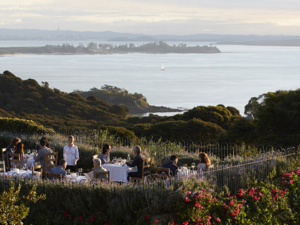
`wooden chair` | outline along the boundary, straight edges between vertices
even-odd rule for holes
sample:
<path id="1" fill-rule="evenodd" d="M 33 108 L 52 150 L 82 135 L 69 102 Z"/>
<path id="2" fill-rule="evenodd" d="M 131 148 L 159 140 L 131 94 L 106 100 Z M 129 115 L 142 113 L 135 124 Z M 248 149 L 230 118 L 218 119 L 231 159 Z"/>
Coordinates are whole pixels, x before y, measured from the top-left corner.
<path id="1" fill-rule="evenodd" d="M 131 181 L 141 181 L 145 179 L 145 177 L 150 175 L 151 173 L 151 168 L 152 158 L 147 158 L 143 160 L 142 176 L 143 177 L 130 177 Z M 148 163 L 147 164 L 147 165 L 144 164 Z"/>
<path id="2" fill-rule="evenodd" d="M 5 169 L 5 161 L 0 161 L 0 172 L 2 173 L 6 172 Z"/>
<path id="3" fill-rule="evenodd" d="M 156 170 L 156 174 L 154 175 L 158 178 L 167 178 L 171 176 L 170 173 L 170 168 L 157 167 Z"/>
<path id="4" fill-rule="evenodd" d="M 62 174 L 55 174 L 45 173 L 46 178 L 49 179 L 54 178 L 53 181 L 55 179 L 59 179 L 61 182 L 62 178 Z"/>
<path id="5" fill-rule="evenodd" d="M 2 160 L 5 161 L 5 156 L 4 152 L 6 152 L 6 148 L 2 148 Z"/>
<path id="6" fill-rule="evenodd" d="M 8 154 L 7 154 L 9 162 L 9 167 L 12 168 L 12 163 L 14 163 L 17 168 L 21 169 L 21 156 L 20 154 L 10 153 Z M 9 158 L 13 157 L 12 158 L 12 159 Z"/>
<path id="7" fill-rule="evenodd" d="M 38 166 L 33 166 L 32 169 L 32 177 L 34 177 L 36 175 L 40 175 L 42 177 L 43 172 L 42 167 L 41 165 L 36 165 Z M 35 171 L 38 169 L 40 171 Z"/>
<path id="8" fill-rule="evenodd" d="M 110 180 L 110 171 L 106 171 L 102 172 L 94 172 L 94 179 L 102 179 L 100 180 L 104 179 L 107 179 L 108 183 Z M 100 175 L 106 175 L 106 178 L 96 178 Z"/>
<path id="9" fill-rule="evenodd" d="M 58 152 L 53 152 L 55 153 L 47 153 L 45 157 L 45 169 L 44 174 L 46 174 L 50 172 L 50 170 L 48 171 L 49 166 L 50 168 L 57 167 L 58 156 Z"/>

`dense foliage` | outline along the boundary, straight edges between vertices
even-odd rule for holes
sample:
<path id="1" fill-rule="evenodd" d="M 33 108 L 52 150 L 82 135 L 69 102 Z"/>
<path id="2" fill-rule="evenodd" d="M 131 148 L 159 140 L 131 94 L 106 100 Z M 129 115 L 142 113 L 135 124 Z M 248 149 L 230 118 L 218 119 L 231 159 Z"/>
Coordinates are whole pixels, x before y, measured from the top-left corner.
<path id="1" fill-rule="evenodd" d="M 54 128 L 75 129 L 81 129 L 96 128 L 105 122 L 110 121 L 118 121 L 126 117 L 129 109 L 125 106 L 117 105 L 112 106 L 104 101 L 96 100 L 87 100 L 78 94 L 72 93 L 68 94 L 54 88 L 54 89 L 49 88 L 49 84 L 45 81 L 41 87 L 34 79 L 22 80 L 6 70 L 0 77 L 0 116 L 5 117 L 15 117 L 32 120 L 45 126 Z"/>
<path id="2" fill-rule="evenodd" d="M 123 89 L 113 86 L 108 85 L 104 85 L 99 89 L 94 87 L 87 91 L 86 92 L 78 90 L 75 90 L 74 93 L 79 94 L 83 97 L 88 99 L 97 101 L 96 100 L 93 96 L 100 100 L 102 100 L 112 105 L 124 105 L 130 109 L 141 108 L 148 108 L 148 105 L 146 97 L 145 98 L 142 94 L 136 93 L 132 94 L 127 91 L 128 90 Z"/>
<path id="3" fill-rule="evenodd" d="M 251 120 L 241 119 L 235 120 L 234 124 L 229 128 L 227 132 L 221 135 L 222 140 L 237 142 L 242 142 L 267 145 L 296 146 L 300 144 L 299 140 L 300 136 L 300 89 L 297 90 L 269 92 L 256 98 L 255 97 L 251 98 L 245 108 L 245 113 L 250 112 L 254 114 L 256 120 Z"/>
<path id="4" fill-rule="evenodd" d="M 6 131 L 22 132 L 31 133 L 54 133 L 54 130 L 52 129 L 44 128 L 43 126 L 39 125 L 37 125 L 34 121 L 30 120 L 21 119 L 15 118 L 4 118 L 0 117 L 0 129 Z"/>

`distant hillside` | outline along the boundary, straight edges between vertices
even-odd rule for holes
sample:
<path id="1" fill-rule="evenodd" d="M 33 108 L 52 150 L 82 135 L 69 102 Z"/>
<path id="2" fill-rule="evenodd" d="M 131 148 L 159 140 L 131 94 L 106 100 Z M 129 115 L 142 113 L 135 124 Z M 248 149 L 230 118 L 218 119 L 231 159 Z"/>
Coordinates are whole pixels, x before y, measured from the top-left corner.
<path id="1" fill-rule="evenodd" d="M 93 31 L 81 31 L 59 30 L 48 30 L 26 29 L 8 29 L 0 28 L 0 40 L 33 40 L 37 41 L 44 40 L 52 40 L 69 41 L 73 40 L 90 41 L 105 41 L 109 40 L 116 41 L 128 41 L 124 38 L 126 38 L 130 41 L 140 41 L 139 38 L 140 37 L 154 38 L 152 40 L 148 39 L 143 41 L 152 41 L 156 40 L 165 41 L 179 41 L 183 42 L 192 41 L 194 42 L 201 41 L 222 42 L 227 41 L 239 42 L 244 41 L 287 40 L 295 39 L 299 39 L 299 36 L 283 35 L 246 35 L 214 34 L 206 34 L 176 35 L 169 34 L 159 35 L 152 35 L 127 33 L 123 33 L 108 31 L 101 31 L 97 32 Z"/>
<path id="2" fill-rule="evenodd" d="M 139 41 L 141 42 L 158 41 L 157 39 L 147 36 L 139 36 L 141 37 L 133 38 L 123 37 L 119 37 L 107 40 L 110 41 L 116 41 L 125 42 L 123 41 L 128 42 L 126 41 L 131 42 L 139 42 Z"/>
<path id="3" fill-rule="evenodd" d="M 129 111 L 127 107 L 118 105 L 111 105 L 95 98 L 89 99 L 84 98 L 78 94 L 72 93 L 68 94 L 56 89 L 50 89 L 47 81 L 40 85 L 34 79 L 23 80 L 17 77 L 8 71 L 6 71 L 2 74 L 0 74 L 0 117 L 7 117 L 11 118 L 15 117 L 32 120 L 48 127 L 64 129 L 91 129 L 106 124 L 114 123 L 118 124 L 121 120 L 126 118 Z"/>

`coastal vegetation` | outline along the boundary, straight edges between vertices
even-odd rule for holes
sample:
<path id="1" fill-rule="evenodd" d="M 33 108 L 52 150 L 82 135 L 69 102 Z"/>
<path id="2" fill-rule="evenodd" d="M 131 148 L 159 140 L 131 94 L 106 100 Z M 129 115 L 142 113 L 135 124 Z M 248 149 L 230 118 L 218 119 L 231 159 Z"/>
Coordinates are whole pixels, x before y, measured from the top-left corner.
<path id="1" fill-rule="evenodd" d="M 161 54 L 166 53 L 220 53 L 220 51 L 217 47 L 213 46 L 192 46 L 190 47 L 185 44 L 172 45 L 172 46 L 162 41 L 157 42 L 149 43 L 138 46 L 136 46 L 132 43 L 115 46 L 111 44 L 98 44 L 93 42 L 89 43 L 86 47 L 82 44 L 80 44 L 76 47 L 72 45 L 67 43 L 62 45 L 48 45 L 41 47 L 10 47 L 0 48 L 0 55 L 7 54 L 113 54 L 136 53 Z"/>
<path id="2" fill-rule="evenodd" d="M 130 116 L 128 107 L 136 106 L 142 108 L 149 106 L 146 97 L 139 93 L 130 94 L 126 90 L 107 85 L 100 89 L 94 88 L 87 92 L 76 91 L 72 93 L 65 93 L 55 88 L 51 90 L 48 83 L 44 82 L 40 85 L 34 79 L 23 80 L 17 77 L 9 71 L 5 71 L 0 77 L 0 117 L 7 118 L 17 118 L 34 121 L 38 127 L 51 128 L 59 132 L 63 130 L 72 130 L 72 132 L 86 130 L 109 129 L 113 135 L 135 139 L 144 137 L 160 139 L 159 138 L 178 141 L 182 140 L 199 141 L 218 141 L 219 143 L 228 142 L 252 144 L 257 145 L 299 146 L 300 124 L 299 120 L 300 106 L 300 90 L 270 92 L 257 97 L 251 98 L 245 108 L 245 113 L 250 112 L 255 116 L 254 120 L 243 118 L 235 107 L 221 105 L 215 106 L 198 106 L 183 113 L 167 117 L 162 117 L 151 114 L 147 117 L 134 117 Z M 25 132 L 31 132 L 30 128 Z"/>

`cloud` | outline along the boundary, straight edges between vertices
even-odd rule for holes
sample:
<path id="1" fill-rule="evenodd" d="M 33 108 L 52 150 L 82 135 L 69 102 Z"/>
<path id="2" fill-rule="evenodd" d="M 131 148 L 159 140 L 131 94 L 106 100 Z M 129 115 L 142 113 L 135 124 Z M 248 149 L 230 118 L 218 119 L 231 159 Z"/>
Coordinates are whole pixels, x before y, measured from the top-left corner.
<path id="1" fill-rule="evenodd" d="M 248 32 L 259 34 L 296 34 L 300 35 L 300 23 L 298 17 L 300 5 L 300 1 L 292 0 L 254 0 L 250 1 L 242 0 L 156 0 L 149 1 L 143 0 L 116 0 L 112 1 L 100 0 L 63 0 L 13 0 L 0 2 L 0 28 L 17 28 L 56 29 L 58 24 L 62 29 L 77 30 L 89 30 L 98 31 L 109 30 L 123 32 L 130 32 L 152 34 L 192 34 L 205 32 L 224 33 L 238 33 L 245 34 Z"/>

